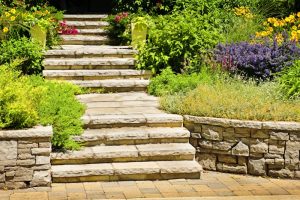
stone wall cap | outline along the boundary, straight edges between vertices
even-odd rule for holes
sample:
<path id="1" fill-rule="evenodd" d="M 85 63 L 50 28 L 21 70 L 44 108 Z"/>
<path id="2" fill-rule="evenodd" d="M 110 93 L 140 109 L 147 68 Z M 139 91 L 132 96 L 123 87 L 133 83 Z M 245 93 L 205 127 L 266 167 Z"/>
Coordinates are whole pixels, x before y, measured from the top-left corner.
<path id="1" fill-rule="evenodd" d="M 283 130 L 300 131 L 300 123 L 298 122 L 294 122 L 274 121 L 265 121 L 267 122 L 259 121 L 244 120 L 230 119 L 222 118 L 204 117 L 200 117 L 188 115 L 184 115 L 184 120 L 186 121 L 190 121 L 196 123 L 211 125 L 221 126 L 226 128 L 228 127 L 247 128 L 260 129 L 279 130 Z"/>
<path id="2" fill-rule="evenodd" d="M 26 129 L 16 130 L 0 130 L 0 139 L 17 138 L 48 138 L 52 136 L 53 132 L 52 126 L 34 126 L 36 127 Z"/>

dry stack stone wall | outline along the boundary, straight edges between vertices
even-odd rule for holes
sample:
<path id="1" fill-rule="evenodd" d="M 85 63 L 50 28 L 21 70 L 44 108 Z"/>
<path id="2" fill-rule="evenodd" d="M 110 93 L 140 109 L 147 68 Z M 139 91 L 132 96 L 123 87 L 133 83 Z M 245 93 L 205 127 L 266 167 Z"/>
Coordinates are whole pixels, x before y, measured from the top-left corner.
<path id="1" fill-rule="evenodd" d="M 204 117 L 184 116 L 185 120 L 184 125 L 190 130 L 191 134 L 190 142 L 197 150 L 196 158 L 204 169 L 225 172 L 285 178 L 300 178 L 300 165 L 299 161 L 300 141 L 300 123 L 292 122 L 272 122 L 246 121 Z"/>
<path id="2" fill-rule="evenodd" d="M 43 127 L 39 126 L 31 129 L 21 130 L 0 130 L 0 189 L 12 189 L 45 186 L 50 186 L 51 182 L 51 174 L 50 172 L 51 166 L 50 162 L 52 127 Z"/>

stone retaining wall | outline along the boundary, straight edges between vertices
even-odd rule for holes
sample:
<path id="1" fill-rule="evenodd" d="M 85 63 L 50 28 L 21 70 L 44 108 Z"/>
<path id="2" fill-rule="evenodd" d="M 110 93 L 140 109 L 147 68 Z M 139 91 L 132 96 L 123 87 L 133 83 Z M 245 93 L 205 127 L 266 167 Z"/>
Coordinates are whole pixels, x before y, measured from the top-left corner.
<path id="1" fill-rule="evenodd" d="M 0 189 L 12 189 L 43 186 L 50 186 L 51 182 L 51 175 L 50 171 L 51 167 L 50 161 L 51 145 L 52 127 L 43 127 L 39 126 L 31 129 L 21 130 L 0 130 Z"/>
<path id="2" fill-rule="evenodd" d="M 300 142 L 300 123 L 290 122 L 270 122 L 250 121 L 232 120 L 228 119 L 212 118 L 189 116 L 184 116 L 184 125 L 190 130 L 191 134 L 190 142 L 197 150 L 196 158 L 204 169 L 225 172 L 246 174 L 287 178 L 300 178 L 300 164 L 299 160 Z"/>

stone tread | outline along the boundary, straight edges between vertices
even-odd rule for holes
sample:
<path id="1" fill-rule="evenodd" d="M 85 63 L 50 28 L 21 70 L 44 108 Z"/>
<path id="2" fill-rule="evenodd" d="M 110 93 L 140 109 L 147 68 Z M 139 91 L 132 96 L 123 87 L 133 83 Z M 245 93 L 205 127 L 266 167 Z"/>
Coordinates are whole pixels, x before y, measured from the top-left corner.
<path id="1" fill-rule="evenodd" d="M 162 114 L 132 114 L 114 115 L 110 114 L 104 115 L 92 115 L 94 116 L 84 115 L 82 119 L 86 127 L 93 128 L 107 128 L 116 127 L 114 128 L 121 127 L 135 127 L 139 126 L 158 127 L 182 127 L 183 122 L 183 118 L 181 115 L 169 114 L 164 113 Z"/>
<path id="2" fill-rule="evenodd" d="M 43 66 L 47 69 L 57 69 L 57 70 L 62 68 L 64 69 L 67 67 L 71 69 L 73 69 L 79 66 L 83 68 L 86 67 L 95 67 L 93 68 L 99 67 L 103 67 L 107 66 L 116 67 L 117 70 L 119 65 L 120 66 L 134 67 L 135 60 L 132 58 L 65 58 L 61 59 L 53 58 L 45 58 L 43 62 Z"/>
<path id="3" fill-rule="evenodd" d="M 74 165 L 52 165 L 52 174 L 53 178 L 74 178 L 78 177 L 109 176 L 132 175 L 159 174 L 180 174 L 199 173 L 199 177 L 194 178 L 200 178 L 200 174 L 202 171 L 202 167 L 195 161 L 154 161 L 150 162 L 135 162 L 113 163 L 90 164 Z M 129 176 L 127 180 L 134 180 L 137 178 L 131 178 Z M 64 180 L 58 181 L 60 182 Z M 73 182 L 77 182 L 76 180 Z"/>
<path id="4" fill-rule="evenodd" d="M 114 102 L 133 101 L 157 101 L 158 103 L 158 97 L 152 96 L 144 92 L 126 92 L 122 93 L 99 94 L 93 93 L 95 94 L 89 94 L 77 95 L 76 97 L 79 101 L 83 103 L 100 102 Z"/>
<path id="5" fill-rule="evenodd" d="M 106 89 L 113 88 L 125 88 L 132 89 L 137 88 L 135 89 L 142 88 L 146 89 L 149 84 L 149 80 L 145 80 L 129 79 L 110 79 L 108 80 L 82 80 L 84 81 L 77 80 L 71 80 L 70 82 L 77 85 L 82 87 L 95 88 L 102 88 Z"/>
<path id="6" fill-rule="evenodd" d="M 132 108 L 132 109 L 140 107 L 148 107 L 150 110 L 150 107 L 157 108 L 159 107 L 159 102 L 154 100 L 132 100 L 130 101 L 114 101 L 108 102 L 110 101 L 95 102 L 91 102 L 85 103 L 87 109 L 104 108 Z M 146 114 L 148 110 L 144 110 L 144 114 Z M 111 113 L 107 113 L 105 114 L 109 114 Z M 103 114 L 102 112 L 101 114 Z"/>
<path id="7" fill-rule="evenodd" d="M 106 19 L 109 16 L 105 14 L 100 15 L 92 14 L 79 15 L 65 14 L 64 17 L 65 20 L 70 20 L 77 21 L 75 20 L 79 21 L 80 19 L 80 21 L 84 20 L 93 21 L 97 21 Z"/>
<path id="8" fill-rule="evenodd" d="M 188 143 L 166 143 L 164 144 L 149 144 L 129 145 L 107 146 L 97 145 L 99 146 L 85 147 L 78 151 L 70 151 L 55 153 L 51 153 L 51 162 L 53 165 L 58 164 L 76 164 L 110 162 L 138 161 L 153 160 L 189 160 L 194 158 L 195 152 L 195 148 Z"/>
<path id="9" fill-rule="evenodd" d="M 104 35 L 108 33 L 108 31 L 104 29 L 77 29 L 78 31 L 78 35 Z"/>
<path id="10" fill-rule="evenodd" d="M 68 57 L 68 58 L 72 57 L 74 58 L 79 57 L 77 58 L 86 57 L 105 57 L 103 56 L 110 57 L 108 56 L 114 57 L 115 55 L 124 56 L 124 55 L 128 56 L 132 56 L 138 52 L 134 50 L 129 47 L 127 48 L 110 48 L 106 46 L 97 46 L 89 47 L 86 45 L 69 45 L 72 46 L 78 46 L 77 48 L 75 47 L 65 47 L 68 45 L 64 45 L 59 49 L 54 49 L 46 51 L 44 55 L 45 55 L 46 58 L 53 57 L 64 58 Z"/>
<path id="11" fill-rule="evenodd" d="M 73 26 L 79 29 L 82 28 L 86 28 L 84 29 L 91 28 L 98 28 L 105 27 L 109 26 L 109 23 L 104 21 L 75 21 L 67 20 L 66 23 L 68 26 Z"/>
<path id="12" fill-rule="evenodd" d="M 109 43 L 110 41 L 110 39 L 106 36 L 88 35 L 61 35 L 62 40 L 61 43 L 65 45 L 73 45 L 92 44 L 96 44 L 100 45 Z"/>
<path id="13" fill-rule="evenodd" d="M 44 70 L 42 75 L 48 78 L 52 77 L 57 78 L 66 78 L 64 79 L 73 78 L 77 78 L 76 80 L 80 79 L 85 80 L 85 78 L 92 77 L 93 79 L 122 78 L 128 77 L 133 78 L 149 78 L 151 77 L 151 73 L 150 71 L 140 70 L 125 70 L 120 69 L 118 70 Z"/>
<path id="14" fill-rule="evenodd" d="M 96 129 L 89 129 L 85 130 L 81 136 L 74 136 L 73 139 L 79 142 L 92 142 L 99 141 L 105 144 L 106 143 L 119 141 L 121 140 L 132 141 L 156 139 L 169 139 L 188 138 L 190 137 L 190 133 L 187 129 L 182 127 L 176 128 L 161 127 L 155 128 L 145 127 L 141 128 L 131 127 L 122 127 L 124 128 Z"/>

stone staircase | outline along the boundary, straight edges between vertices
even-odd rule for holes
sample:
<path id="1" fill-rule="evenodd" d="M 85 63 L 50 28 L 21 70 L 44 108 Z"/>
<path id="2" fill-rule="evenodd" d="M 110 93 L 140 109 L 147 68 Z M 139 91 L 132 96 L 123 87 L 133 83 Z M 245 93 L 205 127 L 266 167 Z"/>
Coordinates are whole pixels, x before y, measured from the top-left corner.
<path id="1" fill-rule="evenodd" d="M 82 118 L 85 130 L 82 135 L 73 138 L 84 145 L 83 149 L 77 151 L 53 152 L 51 156 L 53 182 L 109 181 L 124 180 L 145 180 L 191 178 L 200 178 L 202 168 L 195 160 L 195 150 L 189 143 L 190 132 L 183 127 L 183 116 L 163 113 L 159 108 L 158 98 L 149 95 L 145 92 L 152 74 L 148 71 L 135 70 L 134 50 L 126 46 L 109 46 L 109 40 L 103 27 L 108 25 L 104 20 L 106 15 L 65 15 L 67 24 L 76 26 L 79 30 L 79 35 L 62 36 L 62 45 L 52 50 L 47 51 L 44 63 L 45 69 L 43 73 L 46 79 L 65 80 L 81 86 L 93 89 L 103 88 L 107 91 L 116 93 L 92 94 L 78 95 L 78 100 L 85 104 L 87 108 L 86 113 Z"/>

